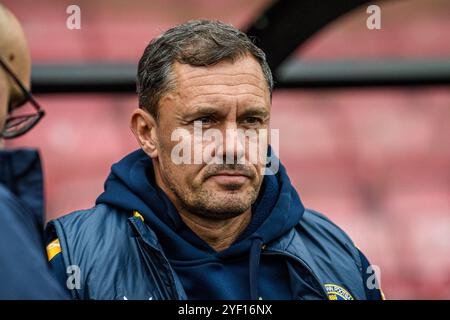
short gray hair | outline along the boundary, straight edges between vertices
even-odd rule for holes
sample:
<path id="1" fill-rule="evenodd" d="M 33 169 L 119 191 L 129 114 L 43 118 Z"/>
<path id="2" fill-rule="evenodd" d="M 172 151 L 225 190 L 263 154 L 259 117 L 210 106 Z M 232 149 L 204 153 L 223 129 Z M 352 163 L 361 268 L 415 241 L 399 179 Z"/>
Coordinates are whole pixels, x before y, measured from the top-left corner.
<path id="1" fill-rule="evenodd" d="M 268 86 L 270 97 L 272 97 L 273 83 L 272 73 L 266 59 L 265 53 L 253 43 L 247 35 L 231 25 L 219 21 L 203 20 L 193 20 L 172 28 L 150 42 L 146 48 L 138 64 L 137 85 L 137 91 L 139 99 L 139 106 L 147 111 L 156 118 L 158 118 L 158 105 L 162 96 L 174 88 L 174 82 L 172 70 L 172 66 L 175 62 L 197 66 L 210 66 L 224 60 L 234 61 L 248 54 L 252 55 L 259 63 Z"/>

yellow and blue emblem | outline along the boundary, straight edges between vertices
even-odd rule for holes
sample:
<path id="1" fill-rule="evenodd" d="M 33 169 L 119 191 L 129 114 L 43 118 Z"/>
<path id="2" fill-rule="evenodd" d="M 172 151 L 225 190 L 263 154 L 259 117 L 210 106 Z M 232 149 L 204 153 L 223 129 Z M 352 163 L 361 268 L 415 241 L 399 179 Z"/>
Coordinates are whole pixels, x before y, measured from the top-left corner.
<path id="1" fill-rule="evenodd" d="M 354 299 L 350 293 L 342 287 L 334 284 L 325 284 L 325 288 L 328 295 L 329 300 L 354 300 Z"/>

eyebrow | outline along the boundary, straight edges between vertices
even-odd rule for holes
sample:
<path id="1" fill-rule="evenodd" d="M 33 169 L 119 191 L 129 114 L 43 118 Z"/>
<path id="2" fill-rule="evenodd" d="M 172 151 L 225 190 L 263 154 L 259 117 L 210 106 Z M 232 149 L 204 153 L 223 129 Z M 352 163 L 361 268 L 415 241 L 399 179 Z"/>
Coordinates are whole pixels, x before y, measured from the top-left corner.
<path id="1" fill-rule="evenodd" d="M 266 108 L 256 107 L 248 107 L 240 116 L 240 117 L 245 116 L 259 116 L 263 118 L 264 118 L 268 117 L 270 113 Z"/>
<path id="2" fill-rule="evenodd" d="M 209 106 L 197 106 L 190 112 L 185 115 L 185 117 L 190 118 L 194 118 L 200 116 L 216 115 L 222 112 L 223 108 L 219 107 Z M 266 108 L 258 107 L 247 107 L 244 111 L 240 113 L 238 117 L 241 118 L 247 116 L 258 116 L 262 118 L 266 118 L 271 114 Z"/>
<path id="3" fill-rule="evenodd" d="M 192 112 L 189 112 L 189 115 L 208 114 L 215 114 L 219 112 L 220 112 L 221 108 L 220 107 L 206 106 L 198 106 L 193 109 Z"/>
<path id="4" fill-rule="evenodd" d="M 222 108 L 210 106 L 197 106 L 189 110 L 184 111 L 182 115 L 182 118 L 189 121 L 195 118 L 205 116 L 211 116 L 219 114 Z"/>

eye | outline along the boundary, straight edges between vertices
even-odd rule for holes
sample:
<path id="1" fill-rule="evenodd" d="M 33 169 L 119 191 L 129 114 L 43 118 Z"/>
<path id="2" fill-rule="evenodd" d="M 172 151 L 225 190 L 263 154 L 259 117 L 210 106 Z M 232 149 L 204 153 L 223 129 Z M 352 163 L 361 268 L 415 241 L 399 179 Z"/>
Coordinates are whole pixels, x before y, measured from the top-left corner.
<path id="1" fill-rule="evenodd" d="M 247 124 L 252 125 L 259 124 L 263 121 L 260 118 L 256 117 L 246 117 L 244 121 Z"/>
<path id="2" fill-rule="evenodd" d="M 214 119 L 213 117 L 209 116 L 202 116 L 204 117 L 197 118 L 197 119 L 193 121 L 195 122 L 199 122 L 197 121 L 201 122 L 202 125 L 208 125 L 213 124 L 215 120 Z"/>

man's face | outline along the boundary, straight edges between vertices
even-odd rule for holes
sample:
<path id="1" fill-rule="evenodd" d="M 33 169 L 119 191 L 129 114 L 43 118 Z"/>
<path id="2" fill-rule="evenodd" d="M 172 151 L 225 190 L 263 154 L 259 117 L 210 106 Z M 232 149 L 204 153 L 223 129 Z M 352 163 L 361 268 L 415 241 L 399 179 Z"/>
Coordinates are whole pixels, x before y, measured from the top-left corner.
<path id="1" fill-rule="evenodd" d="M 8 109 L 10 101 L 14 105 L 18 103 L 24 99 L 23 93 L 19 90 L 18 86 L 14 83 L 10 75 L 6 73 L 7 72 L 0 67 L 0 132 L 2 132 L 8 115 Z M 22 54 L 18 57 L 22 60 L 15 62 L 16 56 L 14 55 L 9 55 L 15 58 L 10 63 L 10 60 L 7 60 L 13 72 L 15 72 L 18 78 L 26 88 L 30 88 L 30 67 L 31 65 L 29 57 Z"/>
<path id="2" fill-rule="evenodd" d="M 25 36 L 19 21 L 8 11 L 4 8 L 0 8 L 0 40 L 0 54 L 3 60 L 11 69 L 26 88 L 30 89 L 31 65 L 31 60 L 29 51 Z M 23 95 L 18 86 L 14 83 L 9 75 L 0 67 L 0 133 L 3 129 L 4 123 L 6 119 L 8 111 L 8 101 L 15 102 L 23 99 Z"/>
<path id="3" fill-rule="evenodd" d="M 251 130 L 257 133 L 269 130 L 270 104 L 270 94 L 259 63 L 253 57 L 247 56 L 234 62 L 224 61 L 209 67 L 195 67 L 185 64 L 174 63 L 173 69 L 176 81 L 176 89 L 162 98 L 159 105 L 159 117 L 156 128 L 157 144 L 157 155 L 154 159 L 156 177 L 161 187 L 175 203 L 193 213 L 209 219 L 227 219 L 238 215 L 248 210 L 257 197 L 263 178 L 264 161 L 257 156 L 257 162 L 249 149 L 249 137 L 236 135 L 236 129 Z M 192 146 L 191 158 L 194 162 L 194 149 L 206 150 L 207 146 L 213 146 L 211 156 L 223 159 L 223 164 L 211 163 L 203 161 L 199 164 L 189 163 L 175 164 L 172 150 L 181 141 L 172 139 L 172 133 L 177 129 L 184 129 L 184 139 Z M 194 133 L 194 124 L 200 124 L 203 133 L 210 129 L 214 129 L 222 134 L 223 140 L 205 139 Z M 267 148 L 267 140 L 265 140 L 263 148 Z"/>

